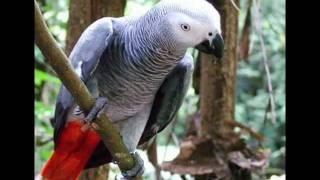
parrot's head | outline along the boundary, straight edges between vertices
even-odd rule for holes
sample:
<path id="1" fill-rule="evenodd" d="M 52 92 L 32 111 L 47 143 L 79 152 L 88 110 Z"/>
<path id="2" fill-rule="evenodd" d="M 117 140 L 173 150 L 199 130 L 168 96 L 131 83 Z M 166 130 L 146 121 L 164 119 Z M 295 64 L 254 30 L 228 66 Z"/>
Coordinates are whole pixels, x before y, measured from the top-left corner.
<path id="1" fill-rule="evenodd" d="M 169 26 L 171 32 L 173 32 L 171 36 L 176 43 L 180 47 L 187 48 L 194 47 L 200 51 L 206 53 L 215 55 L 219 59 L 223 56 L 224 44 L 221 34 L 220 16 L 218 12 L 211 4 L 204 0 L 163 0 L 159 2 L 167 6 L 168 9 L 172 9 L 164 16 L 165 20 L 165 24 Z"/>

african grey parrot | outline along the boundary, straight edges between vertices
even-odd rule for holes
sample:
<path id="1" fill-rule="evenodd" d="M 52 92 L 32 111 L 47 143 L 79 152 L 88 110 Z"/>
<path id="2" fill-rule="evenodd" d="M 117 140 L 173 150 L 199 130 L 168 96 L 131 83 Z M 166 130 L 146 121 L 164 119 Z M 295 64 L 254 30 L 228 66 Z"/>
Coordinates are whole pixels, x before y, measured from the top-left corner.
<path id="1" fill-rule="evenodd" d="M 85 30 L 76 44 L 69 57 L 73 66 L 93 96 L 103 105 L 92 111 L 94 117 L 87 118 L 88 113 L 83 113 L 75 103 L 71 95 L 62 84 L 57 100 L 54 121 L 54 132 L 55 152 L 44 169 L 43 176 L 53 176 L 52 167 L 58 170 L 56 161 L 61 160 L 66 167 L 68 163 L 66 156 L 73 160 L 70 166 L 81 166 L 74 162 L 81 161 L 73 156 L 75 150 L 68 152 L 73 145 L 69 141 L 80 141 L 76 135 L 68 132 L 67 127 L 80 127 L 67 124 L 82 120 L 91 121 L 98 113 L 106 113 L 113 123 L 119 130 L 125 144 L 136 160 L 136 166 L 131 170 L 122 173 L 126 179 L 143 173 L 143 162 L 135 150 L 138 145 L 147 141 L 163 129 L 172 121 L 183 101 L 193 72 L 193 57 L 186 52 L 188 48 L 195 47 L 205 53 L 214 54 L 217 58 L 222 58 L 223 48 L 220 23 L 220 15 L 211 4 L 204 0 L 162 0 L 144 14 L 140 16 L 115 18 L 109 17 L 102 18 L 96 21 Z M 100 139 L 96 138 L 90 151 L 82 144 L 77 151 L 85 148 L 89 152 L 86 156 L 81 153 L 81 157 L 88 156 L 82 163 L 82 167 L 75 173 L 76 177 L 82 169 L 94 167 L 113 161 L 111 155 Z M 72 172 L 65 167 L 55 173 L 67 177 L 66 173 Z M 56 154 L 69 152 L 69 155 L 58 155 Z M 81 142 L 90 140 L 80 138 Z M 83 133 L 88 133 L 87 129 Z"/>

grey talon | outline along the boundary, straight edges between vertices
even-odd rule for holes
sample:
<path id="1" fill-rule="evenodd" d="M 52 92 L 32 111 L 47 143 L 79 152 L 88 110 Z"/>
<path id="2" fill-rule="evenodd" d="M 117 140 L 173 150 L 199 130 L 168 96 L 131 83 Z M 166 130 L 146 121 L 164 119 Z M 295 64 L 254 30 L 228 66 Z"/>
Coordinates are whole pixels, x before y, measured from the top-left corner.
<path id="1" fill-rule="evenodd" d="M 104 107 L 107 103 L 107 98 L 103 97 L 98 97 L 96 100 L 94 107 L 93 107 L 85 118 L 84 121 L 87 123 L 92 123 L 95 118 L 96 118 L 100 111 L 102 111 Z"/>
<path id="2" fill-rule="evenodd" d="M 143 174 L 144 170 L 144 163 L 142 159 L 137 152 L 133 152 L 135 153 L 131 153 L 131 154 L 133 157 L 135 161 L 135 166 L 131 169 L 127 171 L 123 171 L 122 174 L 123 178 L 128 180 L 133 178 L 137 176 L 141 176 Z"/>

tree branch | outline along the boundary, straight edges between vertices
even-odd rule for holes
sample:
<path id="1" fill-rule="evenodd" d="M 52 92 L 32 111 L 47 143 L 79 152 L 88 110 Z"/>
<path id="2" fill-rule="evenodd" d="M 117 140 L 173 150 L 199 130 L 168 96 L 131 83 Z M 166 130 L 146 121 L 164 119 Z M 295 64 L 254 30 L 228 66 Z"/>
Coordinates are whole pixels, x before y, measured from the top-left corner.
<path id="1" fill-rule="evenodd" d="M 76 102 L 84 111 L 88 111 L 94 106 L 95 102 L 94 98 L 90 94 L 84 83 L 80 79 L 73 69 L 62 49 L 59 48 L 56 42 L 50 33 L 43 19 L 42 15 L 38 6 L 36 0 L 34 0 L 35 14 L 35 41 L 41 51 L 45 57 L 46 61 L 54 70 L 57 74 L 59 78 L 65 86 L 73 96 Z M 130 154 L 125 146 L 119 133 L 113 126 L 111 122 L 108 117 L 104 113 L 94 121 L 98 126 L 95 130 L 100 136 L 102 140 L 110 152 L 114 159 L 118 164 L 119 168 L 123 171 L 130 170 L 135 164 L 134 160 Z"/>
<path id="2" fill-rule="evenodd" d="M 241 129 L 249 134 L 259 141 L 259 142 L 264 141 L 264 137 L 258 133 L 253 130 L 249 127 L 237 121 L 233 120 L 226 120 L 224 121 L 225 125 L 232 127 L 232 128 L 237 127 Z"/>

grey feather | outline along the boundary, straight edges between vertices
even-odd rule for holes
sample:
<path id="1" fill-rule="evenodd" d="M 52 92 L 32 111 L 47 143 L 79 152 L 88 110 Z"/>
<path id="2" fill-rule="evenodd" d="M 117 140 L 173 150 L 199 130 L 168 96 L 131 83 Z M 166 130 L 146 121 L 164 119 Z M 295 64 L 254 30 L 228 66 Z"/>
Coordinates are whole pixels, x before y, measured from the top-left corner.
<path id="1" fill-rule="evenodd" d="M 72 51 L 69 57 L 73 66 L 80 77 L 85 81 L 91 76 L 97 66 L 99 62 L 100 57 L 104 51 L 108 44 L 109 40 L 113 33 L 112 18 L 101 18 L 89 26 L 82 34 Z"/>
<path id="2" fill-rule="evenodd" d="M 166 78 L 165 80 L 159 89 L 157 93 L 154 101 L 149 119 L 145 129 L 139 143 L 143 143 L 149 140 L 155 135 L 163 130 L 173 119 L 176 115 L 181 105 L 189 87 L 189 86 L 193 71 L 193 59 L 191 55 L 187 54 L 181 61 Z"/>

